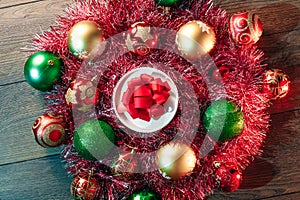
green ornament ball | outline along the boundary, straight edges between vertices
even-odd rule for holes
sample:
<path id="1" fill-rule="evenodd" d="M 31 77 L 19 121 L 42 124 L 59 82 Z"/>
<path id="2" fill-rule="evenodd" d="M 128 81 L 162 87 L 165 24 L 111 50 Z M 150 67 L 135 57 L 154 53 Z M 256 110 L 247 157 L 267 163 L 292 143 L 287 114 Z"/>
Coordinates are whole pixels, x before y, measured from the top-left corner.
<path id="1" fill-rule="evenodd" d="M 76 150 L 82 157 L 88 160 L 99 160 L 103 158 L 110 153 L 110 150 L 114 147 L 115 139 L 115 135 L 113 130 L 111 126 L 105 122 L 100 120 L 88 120 L 83 123 L 75 130 L 74 135 L 74 139 L 73 143 Z"/>
<path id="2" fill-rule="evenodd" d="M 148 190 L 139 190 L 135 192 L 129 197 L 129 199 L 127 200 L 161 200 L 160 196 L 156 193 L 152 191 Z"/>
<path id="3" fill-rule="evenodd" d="M 35 53 L 29 57 L 25 64 L 24 70 L 24 74 L 25 78 L 29 85 L 30 85 L 34 88 L 41 91 L 46 91 L 51 89 L 56 81 L 60 79 L 62 69 L 64 64 L 63 63 L 62 59 L 58 56 L 50 52 L 42 51 Z"/>
<path id="4" fill-rule="evenodd" d="M 182 0 L 155 0 L 155 2 L 162 6 L 167 7 L 174 7 L 179 6 L 182 2 Z"/>
<path id="5" fill-rule="evenodd" d="M 203 124 L 205 129 L 210 136 L 215 140 L 221 142 L 229 141 L 239 135 L 243 131 L 244 125 L 244 116 L 242 112 L 238 106 L 233 103 L 226 100 L 219 100 L 212 103 L 206 110 L 204 114 L 203 120 Z"/>

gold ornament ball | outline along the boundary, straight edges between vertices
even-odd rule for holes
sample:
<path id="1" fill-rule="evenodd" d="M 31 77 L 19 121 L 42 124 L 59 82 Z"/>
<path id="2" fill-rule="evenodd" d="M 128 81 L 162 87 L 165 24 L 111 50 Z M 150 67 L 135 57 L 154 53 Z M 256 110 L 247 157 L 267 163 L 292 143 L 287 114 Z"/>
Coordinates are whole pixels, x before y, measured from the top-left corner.
<path id="1" fill-rule="evenodd" d="M 81 59 L 86 59 L 91 51 L 101 43 L 104 39 L 102 31 L 95 22 L 86 20 L 85 21 L 81 21 L 74 25 L 70 30 L 68 34 L 68 45 L 70 52 L 76 56 Z"/>
<path id="2" fill-rule="evenodd" d="M 214 30 L 209 26 L 201 21 L 190 21 L 181 27 L 177 33 L 176 38 L 176 42 L 178 50 L 180 51 L 182 55 L 192 60 L 202 58 L 200 57 L 208 53 L 215 47 L 216 41 L 216 36 Z"/>
<path id="3" fill-rule="evenodd" d="M 192 172 L 196 164 L 197 160 L 196 156 L 194 152 L 188 145 L 181 143 L 174 143 L 172 142 L 162 147 L 157 151 L 156 158 L 156 163 L 164 177 L 174 179 L 172 180 L 177 180 L 187 175 Z"/>

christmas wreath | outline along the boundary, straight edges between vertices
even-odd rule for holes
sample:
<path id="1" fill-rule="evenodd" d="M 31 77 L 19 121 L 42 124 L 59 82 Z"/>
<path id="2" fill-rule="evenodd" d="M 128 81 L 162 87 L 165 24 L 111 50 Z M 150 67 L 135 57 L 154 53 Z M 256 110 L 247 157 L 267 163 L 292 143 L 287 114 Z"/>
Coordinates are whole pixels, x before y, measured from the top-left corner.
<path id="1" fill-rule="evenodd" d="M 38 118 L 32 128 L 37 143 L 44 147 L 61 147 L 62 156 L 68 173 L 75 177 L 71 187 L 72 196 L 77 199 L 203 199 L 215 188 L 230 192 L 238 189 L 242 179 L 242 172 L 254 158 L 262 153 L 262 147 L 268 131 L 270 119 L 268 109 L 271 100 L 284 97 L 288 93 L 290 83 L 285 73 L 277 69 L 267 70 L 264 64 L 263 52 L 257 48 L 256 44 L 262 34 L 262 24 L 258 16 L 250 12 L 241 12 L 229 17 L 225 11 L 215 6 L 212 1 L 202 0 L 185 1 L 181 0 L 98 0 L 78 0 L 67 6 L 64 15 L 59 17 L 55 25 L 50 30 L 36 36 L 31 44 L 30 56 L 25 64 L 24 73 L 27 82 L 33 87 L 44 92 L 45 104 L 47 108 L 44 115 Z"/>

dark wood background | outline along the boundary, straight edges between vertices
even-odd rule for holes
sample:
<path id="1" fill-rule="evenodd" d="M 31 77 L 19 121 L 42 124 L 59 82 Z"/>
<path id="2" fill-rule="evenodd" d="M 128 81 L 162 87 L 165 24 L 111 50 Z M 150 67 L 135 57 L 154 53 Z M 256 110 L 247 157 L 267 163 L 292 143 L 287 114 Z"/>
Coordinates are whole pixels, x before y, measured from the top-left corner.
<path id="1" fill-rule="evenodd" d="M 61 162 L 58 149 L 43 149 L 36 144 L 31 133 L 31 127 L 34 120 L 43 113 L 43 102 L 41 93 L 33 89 L 24 81 L 23 68 L 26 58 L 26 54 L 21 52 L 20 48 L 25 47 L 35 33 L 39 33 L 44 30 L 48 30 L 49 26 L 54 24 L 55 14 L 61 14 L 65 6 L 71 0 L 0 0 L 0 144 L 0 200 L 37 199 L 53 199 L 62 200 L 71 199 L 69 188 L 72 180 L 68 177 Z M 231 14 L 244 10 L 251 10 L 260 15 L 264 26 L 264 33 L 259 45 L 265 52 L 267 57 L 269 66 L 284 69 L 292 80 L 292 89 L 288 97 L 274 103 L 271 109 L 272 117 L 272 124 L 271 131 L 268 137 L 262 158 L 256 160 L 246 171 L 241 189 L 233 193 L 228 194 L 217 191 L 207 199 L 213 200 L 220 199 L 270 199 L 275 200 L 300 199 L 300 98 L 300 24 L 300 0 L 270 0 L 266 1 L 260 0 L 219 0 L 217 3 Z"/>

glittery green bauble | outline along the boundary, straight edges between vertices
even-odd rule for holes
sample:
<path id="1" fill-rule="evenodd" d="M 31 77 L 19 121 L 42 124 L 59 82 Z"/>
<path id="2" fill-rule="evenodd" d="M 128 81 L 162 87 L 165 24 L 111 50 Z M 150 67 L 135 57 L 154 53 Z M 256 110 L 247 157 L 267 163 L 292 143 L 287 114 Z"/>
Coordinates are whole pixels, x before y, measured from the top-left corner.
<path id="1" fill-rule="evenodd" d="M 214 102 L 209 106 L 205 112 L 203 120 L 203 125 L 207 132 L 211 137 L 217 141 L 224 142 L 230 140 L 239 135 L 242 131 L 244 127 L 244 116 L 239 107 L 233 103 L 226 100 L 219 100 Z"/>
<path id="2" fill-rule="evenodd" d="M 56 55 L 52 53 L 43 51 L 40 51 L 30 56 L 28 60 L 26 61 L 24 69 L 24 75 L 27 82 L 34 88 L 38 90 L 45 91 L 51 89 L 54 83 L 60 78 L 61 74 L 61 70 L 63 66 L 63 62 L 61 58 Z"/>
<path id="3" fill-rule="evenodd" d="M 183 0 L 155 0 L 155 2 L 162 6 L 169 7 L 175 7 L 180 5 L 182 1 Z"/>
<path id="4" fill-rule="evenodd" d="M 105 156 L 110 153 L 110 150 L 114 147 L 115 137 L 114 132 L 110 125 L 103 121 L 97 120 L 88 120 L 80 125 L 76 130 L 74 134 L 74 146 L 77 152 L 84 158 L 90 160 L 97 160 L 101 159 Z"/>
<path id="5" fill-rule="evenodd" d="M 157 194 L 154 192 L 147 190 L 141 190 L 134 192 L 130 197 L 128 200 L 161 200 L 161 199 L 158 194 Z"/>

